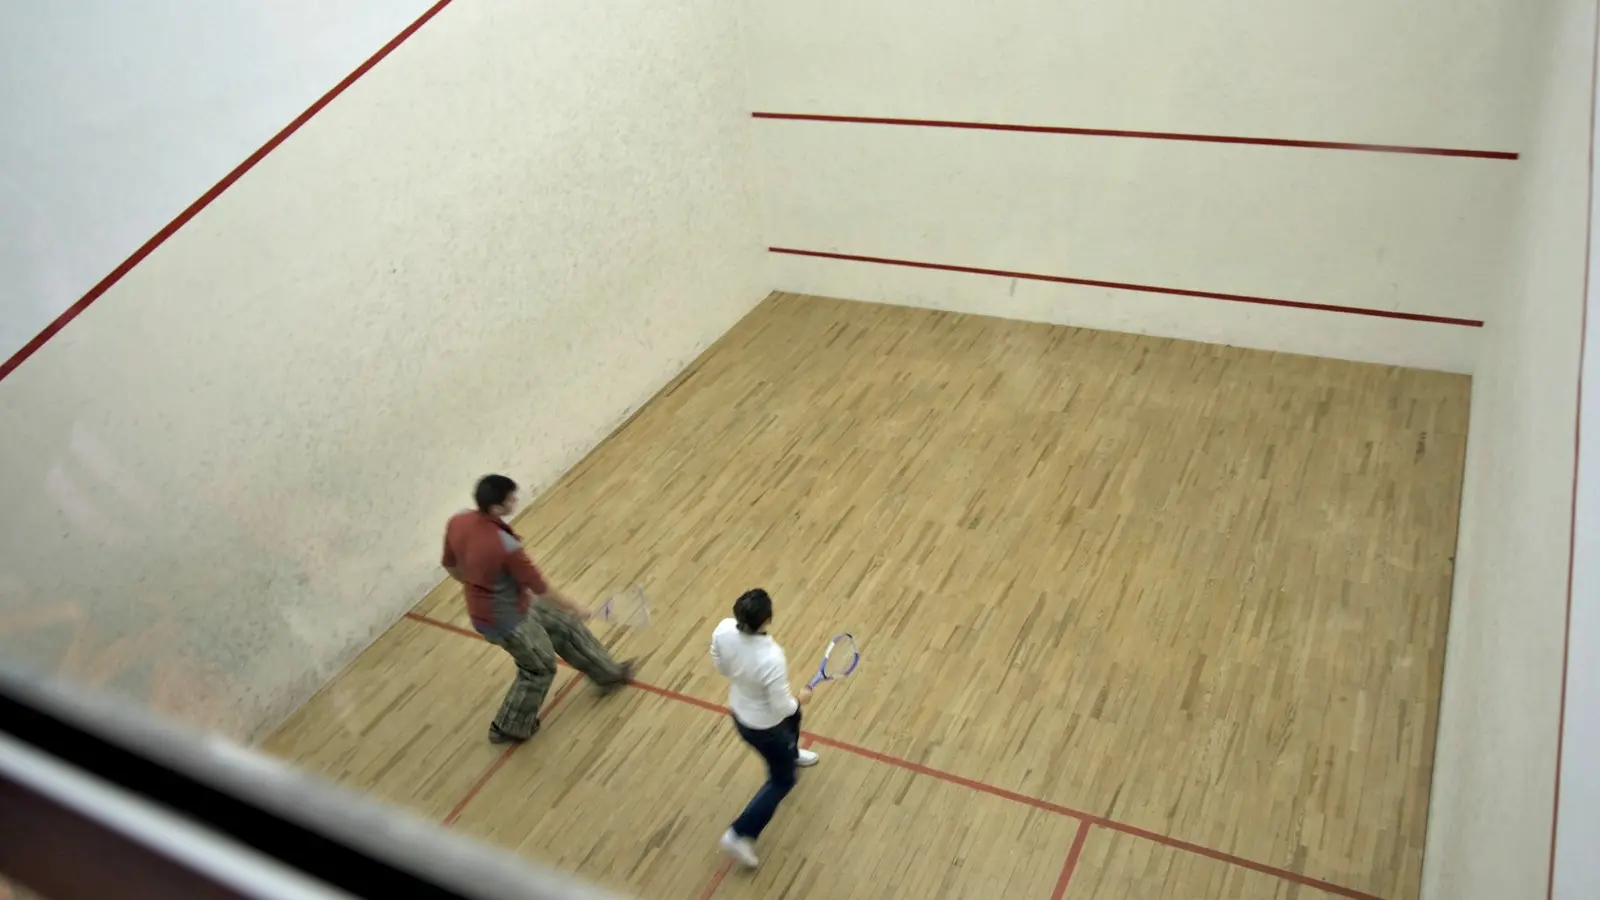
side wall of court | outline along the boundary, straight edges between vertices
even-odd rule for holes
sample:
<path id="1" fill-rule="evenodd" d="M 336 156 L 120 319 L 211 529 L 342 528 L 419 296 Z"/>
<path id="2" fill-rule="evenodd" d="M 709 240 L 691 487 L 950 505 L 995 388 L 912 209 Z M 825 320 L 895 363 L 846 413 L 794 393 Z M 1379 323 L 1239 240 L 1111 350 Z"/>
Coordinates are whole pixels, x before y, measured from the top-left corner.
<path id="1" fill-rule="evenodd" d="M 1594 185 L 1590 183 L 1589 238 L 1590 275 L 1587 286 L 1580 406 L 1581 427 L 1573 527 L 1574 553 L 1570 587 L 1570 627 L 1567 650 L 1563 740 L 1560 770 L 1558 845 L 1554 862 L 1554 897 L 1575 900 L 1600 896 L 1600 859 L 1593 850 L 1600 845 L 1600 767 L 1593 763 L 1600 758 L 1600 556 L 1593 551 L 1600 543 L 1600 298 L 1593 269 L 1600 232 L 1595 223 Z M 1592 138 L 1600 146 L 1599 126 Z"/>
<path id="2" fill-rule="evenodd" d="M 719 1 L 539 4 L 476 0 L 452 3 L 227 190 L 0 383 L 0 510 L 0 653 L 109 689 L 191 723 L 248 738 L 296 706 L 434 584 L 443 518 L 468 504 L 472 482 L 487 470 L 513 473 L 533 493 L 559 476 L 765 295 L 756 213 L 744 187 L 749 130 L 735 16 Z M 170 34 L 128 32 L 128 46 L 159 54 Z M 215 135 L 196 113 L 192 143 Z"/>
<path id="3" fill-rule="evenodd" d="M 271 3 L 167 0 L 159 4 L 132 4 L 114 0 L 60 0 L 52 3 L 0 5 L 0 225 L 0 365 L 187 207 L 389 41 L 426 13 L 436 0 L 275 0 Z"/>
<path id="4" fill-rule="evenodd" d="M 1499 900 L 1544 897 L 1549 868 L 1574 468 L 1574 430 L 1586 264 L 1596 11 L 1594 0 L 1561 0 L 1542 5 L 1541 70 L 1530 106 L 1535 121 L 1521 163 L 1509 269 L 1498 287 L 1474 384 L 1470 435 L 1425 862 L 1424 896 L 1433 900 Z M 1590 892 L 1557 895 L 1576 900 Z"/>
<path id="5" fill-rule="evenodd" d="M 873 257 L 874 263 L 773 252 L 769 271 L 780 289 L 1463 372 L 1472 371 L 1482 328 L 1143 291 L 1129 285 L 1470 321 L 1489 319 L 1506 256 L 1518 161 L 1495 158 L 1157 139 L 1127 133 L 1391 145 L 1434 151 L 1516 152 L 1522 149 L 1536 16 L 1516 0 L 1472 4 L 1242 0 L 1200 4 L 1155 0 L 1107 3 L 826 0 L 805 4 L 751 0 L 745 22 L 754 108 L 759 114 L 873 118 L 1112 131 L 1112 135 L 764 118 L 755 121 L 768 243 L 780 250 Z M 912 267 L 905 262 L 1089 280 L 1094 286 Z"/>

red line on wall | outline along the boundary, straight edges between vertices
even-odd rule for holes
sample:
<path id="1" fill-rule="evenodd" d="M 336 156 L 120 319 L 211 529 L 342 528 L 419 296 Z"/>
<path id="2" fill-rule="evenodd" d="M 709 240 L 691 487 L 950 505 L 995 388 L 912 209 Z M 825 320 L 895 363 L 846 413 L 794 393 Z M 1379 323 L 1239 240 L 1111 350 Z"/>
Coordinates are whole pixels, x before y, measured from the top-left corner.
<path id="1" fill-rule="evenodd" d="M 901 267 L 972 274 L 1168 295 L 1220 300 L 1239 303 L 1329 312 L 1469 327 L 1483 327 L 1484 322 L 1480 320 L 1395 311 L 1295 301 L 1255 296 L 1147 285 L 1015 271 L 779 247 L 768 247 L 770 253 Z"/>
<path id="2" fill-rule="evenodd" d="M 1512 152 L 1402 145 L 1376 144 L 1172 132 L 1140 131 L 1058 126 L 1049 126 L 945 120 L 790 113 L 752 112 L 752 119 L 921 127 L 951 129 L 1101 137 L 1333 150 L 1377 153 L 1507 160 L 1517 160 L 1520 154 Z"/>
<path id="3" fill-rule="evenodd" d="M 1572 494 L 1569 515 L 1569 554 L 1567 571 L 1558 708 L 1557 740 L 1546 898 L 1554 900 L 1564 753 L 1565 712 L 1567 703 L 1571 620 L 1572 616 L 1577 523 L 1581 466 L 1584 372 L 1587 349 L 1587 327 L 1591 279 L 1595 181 L 1594 174 L 1596 118 L 1595 106 L 1600 102 L 1600 3 L 1597 3 L 1595 32 L 1591 53 L 1590 136 L 1587 161 L 1588 194 L 1582 304 L 1580 322 L 1576 409 L 1573 437 L 1574 456 L 1572 478 Z"/>
<path id="4" fill-rule="evenodd" d="M 908 760 L 806 731 L 802 736 L 813 744 L 821 744 L 938 780 L 995 796 L 1040 810 L 1077 819 L 1081 822 L 1113 830 L 1169 847 L 1240 867 L 1353 900 L 1383 900 L 1375 895 L 1344 887 L 1309 876 L 1261 863 L 1156 832 L 1112 820 L 1103 816 L 1078 810 L 936 769 Z M 670 689 L 634 680 L 628 686 L 722 715 L 730 712 L 724 706 Z M 452 633 L 482 640 L 480 635 L 420 614 L 408 613 L 407 617 Z"/>
<path id="5" fill-rule="evenodd" d="M 20 349 L 0 364 L 0 381 L 9 375 L 173 235 L 307 122 L 400 45 L 449 4 L 452 0 L 440 0 L 436 3 L 242 162 L 147 241 Z"/>
<path id="6" fill-rule="evenodd" d="M 1089 833 L 1091 825 L 1089 821 L 1085 820 L 1080 822 L 1062 870 L 1051 896 L 1052 900 L 1062 900 L 1065 896 L 1069 884 Z"/>

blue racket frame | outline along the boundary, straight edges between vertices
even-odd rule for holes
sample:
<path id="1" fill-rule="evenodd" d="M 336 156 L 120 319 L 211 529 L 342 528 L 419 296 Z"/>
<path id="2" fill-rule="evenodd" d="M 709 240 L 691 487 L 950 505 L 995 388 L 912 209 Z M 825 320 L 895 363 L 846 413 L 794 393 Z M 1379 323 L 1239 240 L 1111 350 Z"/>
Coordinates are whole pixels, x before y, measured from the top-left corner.
<path id="1" fill-rule="evenodd" d="M 808 688 L 814 688 L 824 681 L 831 681 L 851 675 L 860 662 L 860 650 L 852 633 L 841 633 L 830 640 L 816 673 L 808 683 Z M 843 659 L 835 660 L 832 655 L 846 639 L 854 649 L 850 652 L 848 660 Z M 829 663 L 834 662 L 835 670 L 841 662 L 845 667 L 842 671 L 830 671 Z"/>

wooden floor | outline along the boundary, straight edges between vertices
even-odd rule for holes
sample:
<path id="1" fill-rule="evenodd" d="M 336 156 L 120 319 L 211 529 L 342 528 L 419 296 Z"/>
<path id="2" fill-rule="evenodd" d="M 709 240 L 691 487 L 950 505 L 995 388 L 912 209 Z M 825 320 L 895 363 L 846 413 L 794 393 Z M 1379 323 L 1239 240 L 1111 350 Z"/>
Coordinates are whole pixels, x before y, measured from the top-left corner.
<path id="1" fill-rule="evenodd" d="M 577 679 L 557 684 L 543 733 L 513 753 L 486 744 L 484 731 L 512 670 L 508 658 L 470 633 L 457 591 L 441 586 L 266 743 L 271 752 L 534 859 L 646 897 L 1154 900 L 1362 897 L 1408 900 L 1418 893 L 1469 397 L 1466 377 L 902 308 L 775 294 L 527 511 L 518 528 L 556 582 L 589 599 L 634 582 L 647 589 L 657 617 L 648 631 L 605 633 L 621 655 L 647 654 L 640 687 L 603 699 Z M 841 627 L 861 636 L 865 661 L 852 681 L 823 688 L 805 723 L 821 755 L 761 841 L 762 869 L 728 873 L 715 841 L 763 777 L 718 710 L 725 690 L 706 659 L 710 629 L 744 588 L 766 586 L 779 604 L 775 632 L 798 669 Z"/>

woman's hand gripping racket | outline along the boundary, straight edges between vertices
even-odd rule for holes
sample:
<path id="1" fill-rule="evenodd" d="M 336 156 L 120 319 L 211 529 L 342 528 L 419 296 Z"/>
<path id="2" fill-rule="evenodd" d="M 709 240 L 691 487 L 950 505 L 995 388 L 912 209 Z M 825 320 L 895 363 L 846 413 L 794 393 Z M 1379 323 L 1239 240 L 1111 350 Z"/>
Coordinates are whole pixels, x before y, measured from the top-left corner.
<path id="1" fill-rule="evenodd" d="M 822 661 L 817 672 L 807 684 L 808 689 L 813 689 L 823 681 L 835 681 L 849 676 L 856 668 L 861 658 L 853 634 L 843 633 L 833 637 L 824 652 Z"/>

